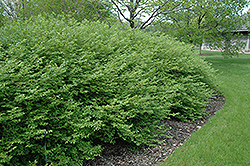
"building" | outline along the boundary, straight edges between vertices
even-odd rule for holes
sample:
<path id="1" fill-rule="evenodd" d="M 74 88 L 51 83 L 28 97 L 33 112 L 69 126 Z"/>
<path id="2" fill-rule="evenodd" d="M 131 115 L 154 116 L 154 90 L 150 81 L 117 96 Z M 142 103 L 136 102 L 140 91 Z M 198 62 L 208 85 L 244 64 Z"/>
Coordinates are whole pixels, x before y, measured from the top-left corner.
<path id="1" fill-rule="evenodd" d="M 236 43 L 233 41 L 237 41 L 241 40 L 244 44 L 244 48 L 241 50 L 244 52 L 250 52 L 250 29 L 248 28 L 246 28 L 248 27 L 244 25 L 243 27 L 242 25 L 242 28 L 238 30 L 231 32 L 235 35 L 232 36 L 234 36 L 230 42 L 228 43 L 232 44 Z M 202 49 L 205 50 L 211 50 L 211 48 L 207 45 L 209 44 L 205 43 L 202 45 Z M 235 36 L 240 36 L 238 37 Z"/>
<path id="2" fill-rule="evenodd" d="M 242 50 L 245 52 L 250 52 L 250 39 L 249 34 L 250 36 L 250 31 L 245 27 L 241 28 L 243 29 L 237 30 L 237 34 L 238 33 L 242 34 L 242 38 L 241 36 L 239 40 L 242 40 L 245 44 L 246 42 L 245 49 Z"/>

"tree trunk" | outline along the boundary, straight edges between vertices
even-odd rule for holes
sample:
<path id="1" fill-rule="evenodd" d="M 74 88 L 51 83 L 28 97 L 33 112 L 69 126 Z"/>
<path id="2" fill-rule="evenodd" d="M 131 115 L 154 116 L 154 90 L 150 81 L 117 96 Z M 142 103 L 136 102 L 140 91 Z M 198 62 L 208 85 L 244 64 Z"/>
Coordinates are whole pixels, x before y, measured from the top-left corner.
<path id="1" fill-rule="evenodd" d="M 201 43 L 199 46 L 199 53 L 201 56 L 201 51 L 202 45 Z"/>

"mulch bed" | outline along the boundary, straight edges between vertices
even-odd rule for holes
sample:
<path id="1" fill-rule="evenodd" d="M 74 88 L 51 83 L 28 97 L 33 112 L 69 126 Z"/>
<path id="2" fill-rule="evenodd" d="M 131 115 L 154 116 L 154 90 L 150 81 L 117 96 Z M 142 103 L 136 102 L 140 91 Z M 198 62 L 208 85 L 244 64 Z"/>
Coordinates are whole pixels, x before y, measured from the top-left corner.
<path id="1" fill-rule="evenodd" d="M 206 110 L 209 116 L 202 118 L 204 119 L 197 120 L 193 122 L 181 122 L 176 120 L 172 120 L 166 119 L 164 122 L 167 128 L 171 128 L 166 135 L 172 138 L 163 137 L 165 136 L 161 136 L 157 139 L 164 140 L 164 143 L 160 144 L 159 147 L 147 147 L 143 149 L 140 149 L 135 152 L 130 151 L 123 143 L 119 143 L 115 145 L 111 144 L 103 144 L 104 148 L 105 148 L 101 156 L 96 157 L 96 159 L 92 160 L 84 161 L 83 164 L 85 166 L 143 166 L 155 165 L 163 161 L 181 145 L 190 138 L 191 134 L 202 127 L 216 112 L 222 108 L 225 103 L 225 98 L 218 92 L 216 92 L 213 99 L 207 104 Z"/>

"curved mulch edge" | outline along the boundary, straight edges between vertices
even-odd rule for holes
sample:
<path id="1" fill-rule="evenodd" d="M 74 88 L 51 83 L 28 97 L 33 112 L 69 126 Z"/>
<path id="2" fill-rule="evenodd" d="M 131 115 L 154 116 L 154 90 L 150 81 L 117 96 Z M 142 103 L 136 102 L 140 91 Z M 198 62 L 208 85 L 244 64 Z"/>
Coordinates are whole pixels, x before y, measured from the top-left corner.
<path id="1" fill-rule="evenodd" d="M 206 109 L 208 116 L 203 118 L 204 119 L 197 120 L 193 122 L 182 122 L 175 120 L 171 120 L 167 119 L 163 121 L 165 122 L 166 128 L 171 128 L 166 135 L 172 138 L 168 138 L 163 136 L 161 136 L 157 139 L 165 141 L 157 147 L 147 147 L 143 149 L 140 149 L 135 152 L 130 151 L 125 145 L 121 143 L 116 145 L 110 144 L 103 144 L 104 150 L 101 156 L 96 157 L 96 159 L 92 160 L 84 161 L 83 164 L 85 166 L 116 166 L 120 165 L 127 166 L 140 166 L 155 165 L 163 161 L 180 146 L 186 141 L 190 138 L 191 134 L 201 128 L 212 116 L 216 114 L 216 112 L 222 108 L 225 103 L 225 98 L 218 92 L 216 92 L 213 99 L 208 102 Z"/>

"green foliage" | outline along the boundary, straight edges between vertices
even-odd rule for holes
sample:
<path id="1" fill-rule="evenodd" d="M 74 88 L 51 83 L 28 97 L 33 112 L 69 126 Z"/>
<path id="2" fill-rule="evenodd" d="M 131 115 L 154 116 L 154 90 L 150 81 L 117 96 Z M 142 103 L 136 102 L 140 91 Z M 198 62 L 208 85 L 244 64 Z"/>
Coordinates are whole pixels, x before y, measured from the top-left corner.
<path id="1" fill-rule="evenodd" d="M 3 26 L 4 22 L 5 22 L 5 18 L 3 14 L 4 13 L 4 9 L 1 3 L 0 6 L 0 27 Z"/>
<path id="2" fill-rule="evenodd" d="M 69 0 L 35 0 L 29 1 L 31 0 L 23 0 L 20 4 L 19 6 L 23 6 L 18 8 L 17 13 L 18 17 L 24 19 L 26 19 L 32 16 L 35 16 L 43 14 L 52 14 L 57 17 L 59 15 L 65 14 L 79 21 L 86 20 L 92 21 L 96 21 L 98 20 L 103 21 L 107 19 L 111 19 L 113 15 L 109 9 L 110 7 L 103 2 L 99 1 L 79 0 L 81 1 Z"/>
<path id="3" fill-rule="evenodd" d="M 80 23 L 72 19 L 64 18 L 56 19 L 52 17 L 43 17 L 39 16 L 23 21 L 14 22 L 1 28 L 0 35 L 1 46 L 0 51 L 0 126 L 1 132 L 0 163 L 7 165 L 26 165 L 38 163 L 44 163 L 44 155 L 48 155 L 48 163 L 59 165 L 81 165 L 81 160 L 93 158 L 101 153 L 102 147 L 97 142 L 101 141 L 111 143 L 121 140 L 125 141 L 134 146 L 139 146 L 156 142 L 155 137 L 163 131 L 159 126 L 162 119 L 173 117 L 183 120 L 192 120 L 202 117 L 205 112 L 200 108 L 205 105 L 205 101 L 211 96 L 213 84 L 214 70 L 194 53 L 191 47 L 165 36 L 146 33 L 131 29 L 122 31 L 115 26 L 110 29 L 103 24 L 86 22 Z M 47 151 L 44 151 L 43 142 L 45 131 L 46 135 Z"/>
<path id="4" fill-rule="evenodd" d="M 171 1 L 153 0 L 149 1 L 139 0 L 126 0 L 121 3 L 119 0 L 112 0 L 106 2 L 110 2 L 110 5 L 115 13 L 117 13 L 117 17 L 124 26 L 123 22 L 129 26 L 130 28 L 137 29 L 144 29 L 151 26 L 163 21 L 165 21 L 160 18 L 160 16 L 165 15 L 167 15 L 171 13 L 175 13 L 178 11 L 183 10 L 185 5 L 190 4 L 190 1 L 178 1 L 180 0 L 175 1 Z"/>
<path id="5" fill-rule="evenodd" d="M 185 10 L 181 10 L 177 12 L 174 12 L 165 16 L 162 16 L 163 20 L 164 18 L 167 20 L 160 23 L 159 30 L 163 31 L 175 37 L 180 41 L 193 44 L 201 49 L 202 44 L 205 43 L 211 48 L 221 50 L 225 52 L 225 56 L 227 55 L 234 56 L 244 49 L 245 43 L 237 39 L 238 35 L 234 32 L 243 28 L 243 25 L 248 22 L 242 14 L 242 10 L 249 5 L 249 1 L 245 0 L 230 0 L 226 1 L 214 0 L 200 1 L 194 0 L 189 3 L 184 3 L 184 5 L 187 5 Z M 231 7 L 236 6 L 238 7 Z"/>

